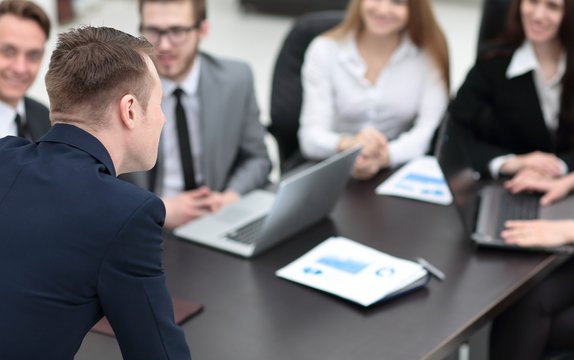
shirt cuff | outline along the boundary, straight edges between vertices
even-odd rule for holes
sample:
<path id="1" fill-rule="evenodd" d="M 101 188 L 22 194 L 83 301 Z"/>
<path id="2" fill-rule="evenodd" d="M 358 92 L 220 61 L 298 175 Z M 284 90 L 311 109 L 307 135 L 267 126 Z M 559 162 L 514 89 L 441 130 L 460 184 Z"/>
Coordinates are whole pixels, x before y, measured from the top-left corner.
<path id="1" fill-rule="evenodd" d="M 567 165 L 563 160 L 559 158 L 558 160 L 560 161 L 560 175 L 564 175 L 568 174 L 569 170 Z"/>
<path id="2" fill-rule="evenodd" d="M 515 157 L 517 155 L 513 154 L 507 154 L 509 155 L 505 155 L 497 157 L 491 160 L 488 165 L 489 171 L 493 179 L 498 179 L 502 165 L 507 161 Z"/>

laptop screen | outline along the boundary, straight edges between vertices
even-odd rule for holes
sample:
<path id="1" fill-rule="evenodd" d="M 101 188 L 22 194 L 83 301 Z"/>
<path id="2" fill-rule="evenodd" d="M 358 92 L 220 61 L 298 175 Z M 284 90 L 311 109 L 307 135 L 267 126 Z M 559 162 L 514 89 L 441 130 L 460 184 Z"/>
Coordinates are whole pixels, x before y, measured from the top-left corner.
<path id="1" fill-rule="evenodd" d="M 435 149 L 435 153 L 440 167 L 453 197 L 453 201 L 461 217 L 466 230 L 470 234 L 473 230 L 475 222 L 477 197 L 479 186 L 478 181 L 480 177 L 478 173 L 472 169 L 464 148 L 460 143 L 461 139 L 455 124 L 447 118 L 443 122 Z"/>

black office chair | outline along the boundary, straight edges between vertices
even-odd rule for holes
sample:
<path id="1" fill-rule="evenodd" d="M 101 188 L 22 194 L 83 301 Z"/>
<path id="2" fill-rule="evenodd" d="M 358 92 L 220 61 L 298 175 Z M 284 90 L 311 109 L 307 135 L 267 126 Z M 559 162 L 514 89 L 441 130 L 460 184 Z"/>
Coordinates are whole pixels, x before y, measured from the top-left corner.
<path id="1" fill-rule="evenodd" d="M 292 169 L 305 161 L 299 149 L 297 134 L 299 127 L 299 118 L 301 110 L 302 98 L 301 70 L 306 50 L 311 41 L 318 35 L 340 23 L 344 15 L 343 11 L 326 11 L 307 14 L 297 19 L 284 41 L 275 63 L 273 75 L 271 95 L 271 122 L 268 129 L 277 141 L 279 152 L 280 166 L 282 173 Z"/>
<path id="2" fill-rule="evenodd" d="M 257 11 L 291 15 L 301 15 L 305 13 L 315 12 L 329 10 L 343 10 L 347 6 L 348 0 L 240 0 L 240 3 L 245 10 L 250 10 L 252 9 Z"/>

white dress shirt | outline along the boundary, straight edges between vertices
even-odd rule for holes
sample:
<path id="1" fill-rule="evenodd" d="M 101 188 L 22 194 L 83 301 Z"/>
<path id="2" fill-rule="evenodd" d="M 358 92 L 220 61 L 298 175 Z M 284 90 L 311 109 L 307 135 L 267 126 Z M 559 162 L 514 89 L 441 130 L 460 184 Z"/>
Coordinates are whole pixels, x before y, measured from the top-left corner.
<path id="1" fill-rule="evenodd" d="M 350 35 L 342 41 L 323 36 L 314 39 L 307 51 L 302 71 L 303 93 L 303 102 L 300 122 L 299 139 L 302 152 L 309 158 L 320 159 L 333 155 L 342 136 L 353 136 L 365 127 L 374 127 L 383 133 L 389 140 L 389 153 L 391 166 L 396 166 L 425 153 L 428 149 L 432 137 L 444 114 L 448 101 L 447 88 L 437 67 L 426 52 L 416 47 L 406 34 L 373 85 L 365 78 L 367 67 L 359 53 L 354 35 Z"/>
<path id="2" fill-rule="evenodd" d="M 16 113 L 19 113 L 23 124 L 26 121 L 24 101 L 22 98 L 18 103 L 16 109 L 2 101 L 0 101 L 0 138 L 10 135 L 17 136 L 17 126 L 15 120 Z"/>
<path id="3" fill-rule="evenodd" d="M 549 130 L 553 132 L 557 130 L 559 123 L 560 100 L 562 88 L 561 81 L 566 69 L 566 55 L 563 53 L 560 58 L 557 71 L 548 81 L 545 81 L 532 45 L 529 41 L 525 41 L 514 53 L 512 57 L 506 72 L 506 78 L 511 79 L 523 75 L 533 70 L 534 84 L 539 100 L 545 123 Z M 489 162 L 489 170 L 493 178 L 498 178 L 500 169 L 505 162 L 516 156 L 514 153 L 502 156 L 496 157 Z M 561 160 L 562 174 L 566 174 L 568 170 L 567 165 Z"/>
<path id="4" fill-rule="evenodd" d="M 203 183 L 203 174 L 201 132 L 199 114 L 199 98 L 198 94 L 201 60 L 199 56 L 195 59 L 192 69 L 184 80 L 179 84 L 165 78 L 161 79 L 163 91 L 162 109 L 166 117 L 166 122 L 161 134 L 160 151 L 162 169 L 160 173 L 161 181 L 157 189 L 159 196 L 168 197 L 176 195 L 182 192 L 184 188 L 184 179 L 178 140 L 177 126 L 175 116 L 175 109 L 176 101 L 172 91 L 179 87 L 184 91 L 181 99 L 186 115 L 192 151 L 196 182 L 198 184 Z"/>

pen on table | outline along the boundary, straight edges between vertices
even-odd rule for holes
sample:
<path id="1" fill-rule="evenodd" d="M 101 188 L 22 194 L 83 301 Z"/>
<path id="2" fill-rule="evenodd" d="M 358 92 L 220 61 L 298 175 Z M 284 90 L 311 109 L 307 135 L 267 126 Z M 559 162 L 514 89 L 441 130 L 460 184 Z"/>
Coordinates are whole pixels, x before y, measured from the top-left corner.
<path id="1" fill-rule="evenodd" d="M 432 275 L 441 281 L 445 280 L 446 277 L 444 273 L 424 259 L 420 257 L 416 257 L 415 260 L 428 271 Z"/>

